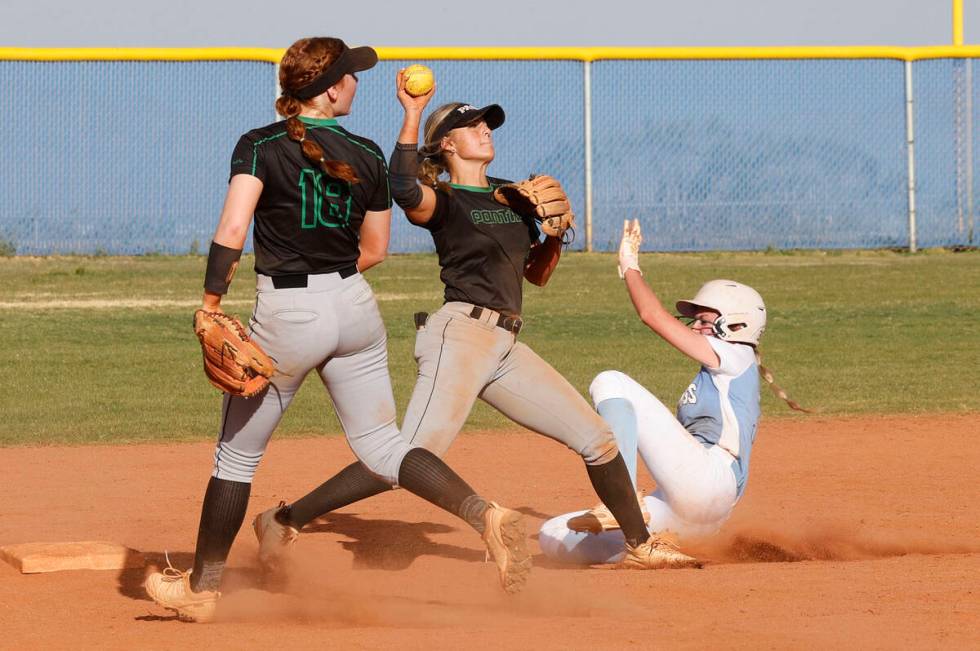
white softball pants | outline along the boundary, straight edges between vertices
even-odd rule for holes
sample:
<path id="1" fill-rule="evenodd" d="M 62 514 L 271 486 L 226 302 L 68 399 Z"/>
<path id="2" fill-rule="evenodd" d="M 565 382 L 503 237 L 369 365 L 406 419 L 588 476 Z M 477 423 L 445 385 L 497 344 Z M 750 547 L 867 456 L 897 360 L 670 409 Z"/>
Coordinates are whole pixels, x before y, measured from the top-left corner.
<path id="1" fill-rule="evenodd" d="M 669 531 L 683 538 L 696 538 L 709 536 L 716 532 L 730 515 L 737 501 L 737 487 L 732 465 L 734 458 L 719 446 L 706 447 L 686 430 L 667 407 L 635 380 L 618 371 L 604 371 L 593 380 L 590 390 L 594 405 L 613 397 L 629 401 L 636 414 L 638 453 L 657 484 L 657 491 L 644 499 L 650 514 L 649 530 L 653 533 Z M 590 564 L 619 562 L 623 554 L 624 538 L 620 530 L 607 531 L 597 535 L 574 532 L 567 527 L 568 520 L 586 511 L 576 511 L 550 519 L 542 525 L 539 537 L 540 547 L 546 556 L 567 563 Z"/>
<path id="2" fill-rule="evenodd" d="M 213 477 L 241 482 L 251 482 L 271 436 L 308 373 L 315 369 L 329 394 L 350 446 L 357 457 L 372 473 L 393 484 L 397 483 L 401 462 L 411 447 L 401 436 L 396 424 L 396 411 L 387 362 L 386 332 L 372 289 L 360 273 L 343 279 L 337 273 L 309 275 L 306 288 L 274 289 L 270 276 L 258 275 L 256 305 L 249 325 L 253 337 L 276 363 L 277 372 L 264 392 L 249 399 L 224 395 L 220 439 L 215 453 Z"/>

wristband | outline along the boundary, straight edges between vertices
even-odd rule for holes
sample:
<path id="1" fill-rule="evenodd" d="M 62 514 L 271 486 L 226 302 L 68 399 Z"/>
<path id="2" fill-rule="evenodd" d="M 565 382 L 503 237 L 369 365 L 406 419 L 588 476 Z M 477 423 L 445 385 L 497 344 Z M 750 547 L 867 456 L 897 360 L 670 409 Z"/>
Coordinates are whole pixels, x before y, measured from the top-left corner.
<path id="1" fill-rule="evenodd" d="M 227 247 L 212 241 L 209 252 L 205 276 L 204 289 L 212 293 L 222 295 L 227 293 L 231 281 L 237 269 L 242 250 Z"/>

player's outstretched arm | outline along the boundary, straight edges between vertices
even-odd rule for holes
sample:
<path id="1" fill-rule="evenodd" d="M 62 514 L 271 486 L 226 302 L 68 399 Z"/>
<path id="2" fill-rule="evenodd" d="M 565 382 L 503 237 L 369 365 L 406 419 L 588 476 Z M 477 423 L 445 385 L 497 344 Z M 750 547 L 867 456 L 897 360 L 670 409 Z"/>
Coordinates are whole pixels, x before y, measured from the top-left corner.
<path id="1" fill-rule="evenodd" d="M 528 281 L 537 286 L 542 286 L 546 285 L 558 264 L 562 249 L 562 243 L 559 237 L 549 236 L 531 249 L 525 269 L 525 277 Z"/>
<path id="2" fill-rule="evenodd" d="M 434 95 L 435 87 L 423 95 L 413 96 L 406 91 L 405 85 L 404 70 L 400 70 L 396 77 L 397 97 L 404 110 L 403 122 L 395 149 L 392 155 L 389 167 L 391 178 L 392 195 L 395 201 L 404 211 L 410 222 L 418 225 L 426 223 L 432 218 L 437 203 L 434 189 L 419 183 L 418 136 L 423 110 Z"/>
<path id="3" fill-rule="evenodd" d="M 717 354 L 704 336 L 688 328 L 667 311 L 653 290 L 645 281 L 639 267 L 639 249 L 642 239 L 638 220 L 626 220 L 619 252 L 619 269 L 625 283 L 636 312 L 644 323 L 667 342 L 689 357 L 712 368 L 718 367 L 720 363 Z"/>
<path id="4" fill-rule="evenodd" d="M 263 186 L 262 180 L 247 174 L 237 174 L 231 179 L 219 222 L 214 235 L 208 259 L 205 281 L 205 289 L 202 301 L 203 309 L 210 311 L 220 311 L 221 296 L 226 292 L 235 272 Z"/>

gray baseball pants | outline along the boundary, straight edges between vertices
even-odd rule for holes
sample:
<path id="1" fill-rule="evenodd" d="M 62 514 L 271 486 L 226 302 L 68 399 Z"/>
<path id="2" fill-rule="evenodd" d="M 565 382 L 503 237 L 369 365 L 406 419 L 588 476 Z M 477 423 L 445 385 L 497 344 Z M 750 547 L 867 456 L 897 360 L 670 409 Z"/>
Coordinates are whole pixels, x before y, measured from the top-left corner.
<path id="1" fill-rule="evenodd" d="M 396 411 L 387 362 L 386 331 L 372 290 L 361 274 L 355 274 L 345 279 L 336 273 L 309 275 L 306 288 L 274 289 L 270 276 L 258 275 L 256 305 L 249 325 L 254 339 L 277 364 L 277 372 L 264 392 L 249 399 L 224 395 L 220 439 L 215 452 L 213 477 L 240 482 L 251 482 L 271 436 L 307 374 L 314 369 L 329 393 L 349 444 L 358 459 L 373 473 L 384 480 L 397 485 L 399 467 L 411 447 L 400 434 L 396 424 Z"/>
<path id="2" fill-rule="evenodd" d="M 442 457 L 462 427 L 478 397 L 520 425 L 561 442 L 580 455 L 588 465 L 601 465 L 614 459 L 619 451 L 610 427 L 564 377 L 510 332 L 496 325 L 498 313 L 485 308 L 479 320 L 469 316 L 474 306 L 468 303 L 450 302 L 429 317 L 425 325 L 417 332 L 415 354 L 418 365 L 418 378 L 402 425 L 402 434 L 410 444 L 425 448 Z"/>

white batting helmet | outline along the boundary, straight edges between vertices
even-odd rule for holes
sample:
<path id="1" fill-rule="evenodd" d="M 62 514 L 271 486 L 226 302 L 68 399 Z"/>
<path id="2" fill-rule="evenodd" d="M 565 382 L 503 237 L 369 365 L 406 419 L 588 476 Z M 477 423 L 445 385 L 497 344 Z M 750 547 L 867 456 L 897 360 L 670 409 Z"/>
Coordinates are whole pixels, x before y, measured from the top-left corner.
<path id="1" fill-rule="evenodd" d="M 706 308 L 720 313 L 714 324 L 716 336 L 721 340 L 757 345 L 766 327 L 767 315 L 765 304 L 760 294 L 749 286 L 731 280 L 719 279 L 706 282 L 692 299 L 677 302 L 676 307 L 680 314 L 691 317 Z M 742 326 L 737 329 L 731 329 L 735 326 Z"/>

